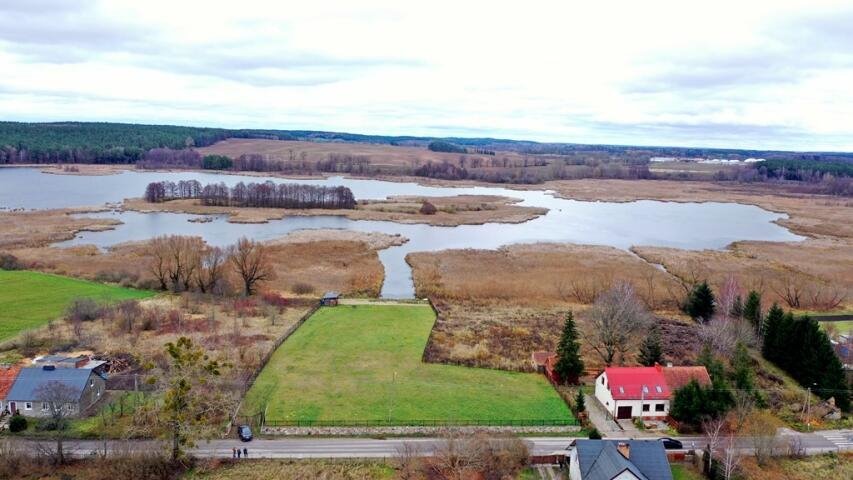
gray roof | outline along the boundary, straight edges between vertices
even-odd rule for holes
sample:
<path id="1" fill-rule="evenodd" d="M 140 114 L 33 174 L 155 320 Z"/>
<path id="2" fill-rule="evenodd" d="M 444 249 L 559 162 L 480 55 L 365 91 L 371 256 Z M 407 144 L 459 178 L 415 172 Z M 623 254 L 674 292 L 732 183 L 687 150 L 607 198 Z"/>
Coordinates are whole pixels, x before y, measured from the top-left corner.
<path id="1" fill-rule="evenodd" d="M 636 440 L 622 441 L 628 444 L 630 451 L 629 458 L 625 458 L 617 449 L 619 441 L 597 440 L 576 440 L 577 454 L 581 476 L 584 480 L 610 480 L 625 470 L 630 471 L 633 475 L 642 480 L 672 480 L 671 471 L 662 442 L 655 440 Z"/>
<path id="2" fill-rule="evenodd" d="M 322 298 L 325 299 L 335 299 L 340 297 L 340 295 L 338 292 L 330 291 L 331 292 L 326 292 Z"/>
<path id="3" fill-rule="evenodd" d="M 54 381 L 59 382 L 68 386 L 75 390 L 81 396 L 91 375 L 95 375 L 90 369 L 58 368 L 51 370 L 45 370 L 41 367 L 28 367 L 21 369 L 19 374 L 12 387 L 6 397 L 7 400 L 18 401 L 29 401 L 38 400 L 36 391 L 40 387 L 48 382 Z"/>

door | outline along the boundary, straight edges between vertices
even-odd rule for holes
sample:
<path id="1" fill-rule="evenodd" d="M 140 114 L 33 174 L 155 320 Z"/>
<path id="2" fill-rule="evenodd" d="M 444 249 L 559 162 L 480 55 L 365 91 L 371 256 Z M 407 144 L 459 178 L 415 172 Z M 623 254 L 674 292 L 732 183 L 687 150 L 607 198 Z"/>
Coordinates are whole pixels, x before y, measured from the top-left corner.
<path id="1" fill-rule="evenodd" d="M 12 401 L 10 402 L 9 403 L 9 408 L 10 414 L 14 415 L 16 412 L 16 402 Z"/>
<path id="2" fill-rule="evenodd" d="M 630 419 L 632 415 L 632 406 L 621 406 L 617 407 L 617 419 Z"/>

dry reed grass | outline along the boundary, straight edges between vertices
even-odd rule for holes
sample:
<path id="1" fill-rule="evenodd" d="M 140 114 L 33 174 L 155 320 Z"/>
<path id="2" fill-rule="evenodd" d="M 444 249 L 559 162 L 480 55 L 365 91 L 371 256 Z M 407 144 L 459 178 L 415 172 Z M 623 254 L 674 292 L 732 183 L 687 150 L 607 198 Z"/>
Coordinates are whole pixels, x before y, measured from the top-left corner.
<path id="1" fill-rule="evenodd" d="M 637 247 L 633 249 L 637 254 L 651 262 L 660 263 L 670 272 L 689 283 L 707 279 L 718 293 L 729 277 L 734 277 L 744 290 L 754 289 L 762 293 L 765 303 L 776 302 L 786 307 L 807 310 L 833 310 L 853 304 L 853 240 L 821 238 L 794 243 L 768 242 L 737 242 L 725 251 L 706 250 L 702 251 L 692 251 L 655 247 Z M 797 306 L 788 303 L 795 293 L 801 303 Z"/>
<path id="2" fill-rule="evenodd" d="M 539 243 L 514 245 L 494 250 L 449 250 L 438 252 L 419 252 L 408 255 L 407 260 L 412 266 L 418 296 L 436 298 L 453 302 L 466 302 L 491 305 L 495 303 L 529 307 L 549 307 L 591 304 L 599 293 L 607 289 L 617 280 L 629 282 L 651 310 L 672 310 L 678 307 L 670 292 L 680 288 L 677 280 L 627 251 L 605 246 Z"/>
<path id="3" fill-rule="evenodd" d="M 335 290 L 349 295 L 378 296 L 384 276 L 384 269 L 378 257 L 377 248 L 399 241 L 399 237 L 388 236 L 390 239 L 361 238 L 357 235 L 351 240 L 287 241 L 287 236 L 281 241 L 270 242 L 269 247 L 276 277 L 262 285 L 263 289 L 295 294 L 300 294 L 295 287 L 299 283 L 313 286 L 317 294 L 327 290 Z M 105 252 L 91 245 L 78 246 L 64 249 L 52 247 L 24 248 L 10 251 L 24 263 L 37 270 L 91 280 L 119 283 L 124 286 L 149 287 L 155 285 L 154 278 L 148 270 L 144 253 L 147 242 L 136 242 L 118 245 Z M 235 277 L 231 283 L 237 285 Z M 361 240 L 371 240 L 370 244 Z"/>
<path id="4" fill-rule="evenodd" d="M 111 219 L 89 218 L 76 218 L 71 216 L 72 213 L 82 213 L 84 210 L 70 209 L 59 209 L 21 212 L 0 212 L 0 249 L 8 249 L 24 247 L 36 247 L 71 239 L 80 231 L 98 231 L 111 229 L 120 222 Z"/>

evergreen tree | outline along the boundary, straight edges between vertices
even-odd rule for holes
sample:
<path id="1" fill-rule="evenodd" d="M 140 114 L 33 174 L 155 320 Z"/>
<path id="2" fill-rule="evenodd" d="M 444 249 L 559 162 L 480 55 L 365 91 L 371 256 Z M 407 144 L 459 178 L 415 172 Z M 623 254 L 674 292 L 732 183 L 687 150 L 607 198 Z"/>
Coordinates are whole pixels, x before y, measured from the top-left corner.
<path id="1" fill-rule="evenodd" d="M 715 310 L 715 298 L 713 293 L 707 282 L 708 281 L 704 281 L 694 286 L 688 297 L 684 306 L 684 311 L 695 320 L 704 323 L 710 321 L 714 314 Z"/>
<path id="2" fill-rule="evenodd" d="M 638 358 L 639 363 L 645 366 L 652 366 L 663 361 L 663 356 L 660 336 L 657 328 L 653 327 L 641 346 Z"/>
<path id="3" fill-rule="evenodd" d="M 751 360 L 746 345 L 742 342 L 738 342 L 735 351 L 732 361 L 733 373 L 733 378 L 736 389 L 752 392 L 754 388 L 754 381 Z"/>
<path id="4" fill-rule="evenodd" d="M 583 392 L 579 387 L 575 400 L 575 405 L 576 413 L 579 414 L 585 411 L 585 401 Z"/>
<path id="5" fill-rule="evenodd" d="M 784 318 L 784 312 L 775 302 L 769 310 L 763 324 L 765 326 L 762 328 L 763 336 L 762 355 L 768 360 L 775 362 L 778 357 L 780 335 Z"/>
<path id="6" fill-rule="evenodd" d="M 803 386 L 813 387 L 816 394 L 825 399 L 834 398 L 837 406 L 845 410 L 850 408 L 850 392 L 840 360 L 836 356 L 828 337 L 815 320 L 807 316 L 797 318 L 790 312 L 785 313 L 775 303 L 768 312 L 765 322 L 764 333 L 763 355 L 788 373 Z"/>
<path id="7" fill-rule="evenodd" d="M 743 308 L 743 318 L 750 322 L 758 333 L 761 333 L 762 329 L 761 294 L 754 290 L 751 290 L 748 295 L 746 302 Z"/>
<path id="8" fill-rule="evenodd" d="M 740 295 L 737 295 L 731 307 L 729 314 L 732 318 L 739 319 L 743 318 L 744 312 L 744 304 L 742 299 Z"/>
<path id="9" fill-rule="evenodd" d="M 558 360 L 555 366 L 555 370 L 563 381 L 567 383 L 577 384 L 579 376 L 584 372 L 584 363 L 580 357 L 578 337 L 572 312 L 568 312 L 566 317 L 561 337 L 557 349 Z"/>

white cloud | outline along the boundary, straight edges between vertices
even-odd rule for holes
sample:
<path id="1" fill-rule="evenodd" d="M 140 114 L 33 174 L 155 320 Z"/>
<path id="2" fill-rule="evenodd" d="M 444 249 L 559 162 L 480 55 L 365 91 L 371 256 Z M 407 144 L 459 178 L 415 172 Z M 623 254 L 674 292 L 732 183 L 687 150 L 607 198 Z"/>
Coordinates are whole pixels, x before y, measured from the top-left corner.
<path id="1" fill-rule="evenodd" d="M 701 5 L 684 1 L 502 2 L 299 2 L 104 1 L 83 4 L 76 1 L 36 0 L 18 5 L 0 5 L 4 28 L 0 30 L 0 107 L 3 119 L 38 120 L 105 120 L 245 127 L 317 129 L 391 134 L 482 135 L 569 142 L 853 150 L 853 45 L 853 8 L 836 1 L 807 0 L 764 2 L 720 1 Z"/>

